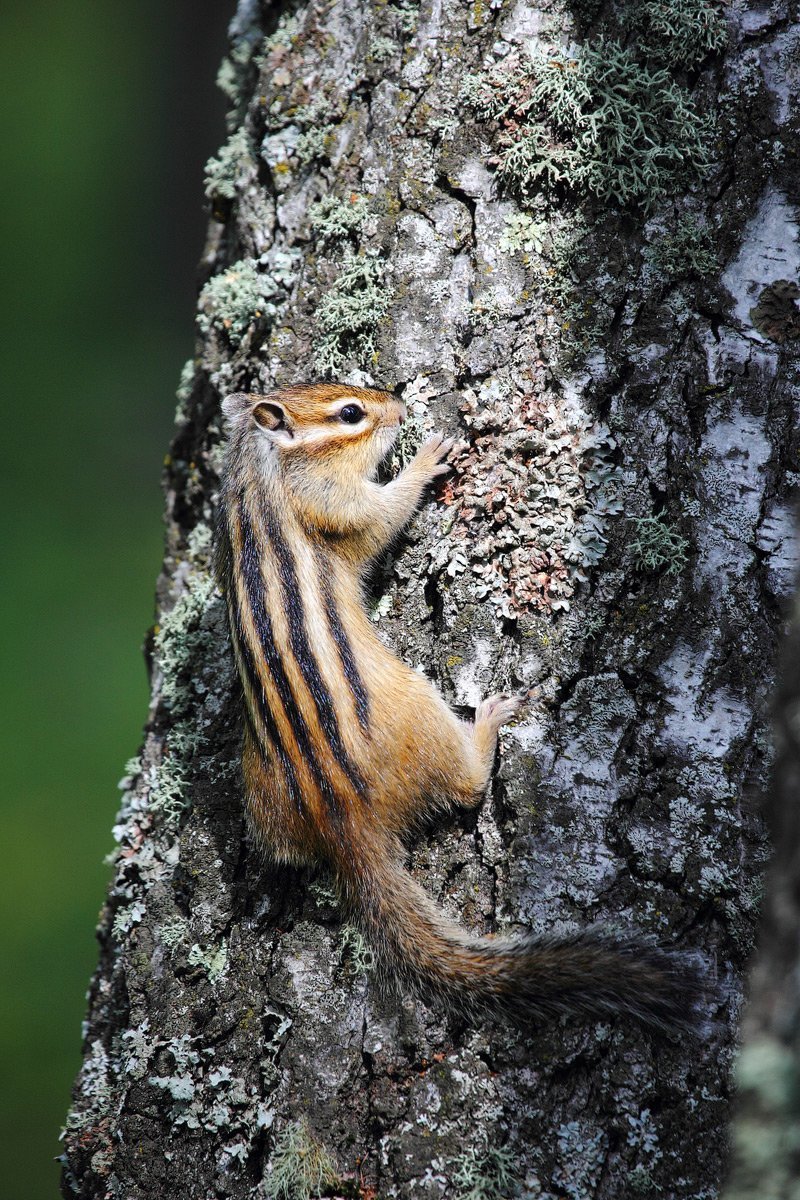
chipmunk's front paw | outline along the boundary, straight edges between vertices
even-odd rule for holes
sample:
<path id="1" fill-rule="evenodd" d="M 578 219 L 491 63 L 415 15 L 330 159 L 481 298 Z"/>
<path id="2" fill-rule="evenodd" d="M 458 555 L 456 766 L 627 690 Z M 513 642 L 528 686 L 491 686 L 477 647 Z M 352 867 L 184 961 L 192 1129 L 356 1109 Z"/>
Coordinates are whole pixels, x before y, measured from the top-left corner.
<path id="1" fill-rule="evenodd" d="M 431 480 L 450 471 L 450 465 L 443 461 L 453 448 L 455 439 L 445 437 L 441 434 L 435 434 L 422 445 L 410 464 L 413 470 L 421 475 L 427 480 Z"/>

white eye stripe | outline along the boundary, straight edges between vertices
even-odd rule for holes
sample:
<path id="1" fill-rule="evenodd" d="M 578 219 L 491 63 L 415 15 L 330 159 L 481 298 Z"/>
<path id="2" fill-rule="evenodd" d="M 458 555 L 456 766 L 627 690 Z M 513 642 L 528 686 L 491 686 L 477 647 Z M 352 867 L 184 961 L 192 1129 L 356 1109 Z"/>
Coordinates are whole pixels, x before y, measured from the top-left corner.
<path id="1" fill-rule="evenodd" d="M 354 405 L 363 411 L 364 407 L 363 403 L 355 397 L 345 397 L 339 398 L 328 405 L 326 410 L 329 415 L 336 416 L 340 413 L 342 409 L 350 405 Z"/>

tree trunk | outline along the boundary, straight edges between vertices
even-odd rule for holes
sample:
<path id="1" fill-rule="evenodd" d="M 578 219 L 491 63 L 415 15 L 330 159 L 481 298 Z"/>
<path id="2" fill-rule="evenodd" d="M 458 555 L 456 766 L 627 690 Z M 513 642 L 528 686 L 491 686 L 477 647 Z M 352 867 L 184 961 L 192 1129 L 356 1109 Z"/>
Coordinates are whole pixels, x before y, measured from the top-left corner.
<path id="1" fill-rule="evenodd" d="M 64 1196 L 142 1198 L 349 1195 L 419 1197 L 713 1197 L 724 1171 L 733 1029 L 756 919 L 766 835 L 755 803 L 769 760 L 765 712 L 784 600 L 793 578 L 789 490 L 796 485 L 797 247 L 792 173 L 798 157 L 796 31 L 786 5 L 762 10 L 683 0 L 608 9 L 574 0 L 574 14 L 548 3 L 348 0 L 271 7 L 241 0 L 220 80 L 231 98 L 230 139 L 207 169 L 211 209 L 195 358 L 182 375 L 176 433 L 166 470 L 167 544 L 152 642 L 153 694 L 142 754 L 126 771 L 113 882 L 99 928 L 101 959 L 90 994 L 85 1053 L 66 1132 Z M 504 734 L 496 782 L 482 809 L 447 821 L 411 846 L 411 868 L 427 890 L 469 930 L 566 931 L 595 922 L 636 929 L 693 954 L 712 977 L 699 1040 L 657 1041 L 620 1020 L 519 1029 L 466 1021 L 378 988 L 368 948 L 340 915 L 327 876 L 266 865 L 245 831 L 238 766 L 240 705 L 222 605 L 209 570 L 225 394 L 329 376 L 399 388 L 410 410 L 398 459 L 438 428 L 460 437 L 454 473 L 373 584 L 377 630 L 405 661 L 425 670 L 465 716 L 486 692 L 527 685 L 540 689 L 526 714 Z"/>
<path id="2" fill-rule="evenodd" d="M 783 1200 L 797 1195 L 800 1182 L 800 1050 L 797 1039 L 800 1026 L 800 995 L 798 991 L 800 952 L 800 727 L 797 720 L 800 709 L 800 607 L 796 599 L 792 627 L 783 655 L 783 678 L 776 705 L 777 756 L 766 810 L 776 850 L 768 878 L 758 957 L 748 982 L 749 998 L 742 1031 L 743 1044 L 736 1068 L 738 1099 L 733 1130 L 733 1158 L 731 1175 L 724 1193 L 726 1200 Z"/>

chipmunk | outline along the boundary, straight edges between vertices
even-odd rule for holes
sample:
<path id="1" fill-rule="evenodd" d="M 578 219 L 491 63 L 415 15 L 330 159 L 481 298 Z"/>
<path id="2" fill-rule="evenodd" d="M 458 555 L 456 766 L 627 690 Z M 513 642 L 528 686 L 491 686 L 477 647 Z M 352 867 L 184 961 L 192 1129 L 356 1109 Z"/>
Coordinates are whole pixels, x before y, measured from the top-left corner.
<path id="1" fill-rule="evenodd" d="M 428 439 L 396 478 L 383 485 L 376 481 L 377 468 L 394 444 L 405 415 L 404 405 L 385 392 L 334 384 L 291 387 L 265 395 L 231 394 L 222 405 L 230 430 L 220 499 L 217 571 L 227 602 L 232 643 L 247 705 L 242 759 L 249 819 L 261 845 L 277 860 L 293 865 L 328 863 L 346 907 L 360 924 L 384 968 L 428 998 L 443 998 L 455 1005 L 527 1021 L 565 1014 L 628 1015 L 653 1028 L 672 1029 L 690 1025 L 687 974 L 675 957 L 635 937 L 616 939 L 591 929 L 565 937 L 471 937 L 445 916 L 404 868 L 404 838 L 428 816 L 451 806 L 477 806 L 491 777 L 500 727 L 516 715 L 524 701 L 520 695 L 492 695 L 480 704 L 471 723 L 457 718 L 428 679 L 401 662 L 378 638 L 363 606 L 365 573 L 411 520 L 428 486 L 449 469 L 444 461 L 453 443 L 439 434 Z"/>

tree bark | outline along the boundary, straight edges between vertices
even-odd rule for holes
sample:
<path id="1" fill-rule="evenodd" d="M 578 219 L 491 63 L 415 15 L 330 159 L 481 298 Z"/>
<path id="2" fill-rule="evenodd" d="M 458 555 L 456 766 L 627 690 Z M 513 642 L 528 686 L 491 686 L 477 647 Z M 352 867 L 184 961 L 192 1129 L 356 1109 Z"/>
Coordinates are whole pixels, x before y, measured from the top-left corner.
<path id="1" fill-rule="evenodd" d="M 572 13 L 547 2 L 357 1 L 271 6 L 240 0 L 220 78 L 231 100 L 229 140 L 208 168 L 209 223 L 195 357 L 182 376 L 175 438 L 166 466 L 167 540 L 151 654 L 153 691 L 143 750 L 126 772 L 114 874 L 99 930 L 100 962 L 90 993 L 84 1056 L 65 1135 L 64 1196 L 309 1197 L 322 1194 L 415 1197 L 715 1197 L 724 1169 L 735 1017 L 756 921 L 767 838 L 756 797 L 770 760 L 765 706 L 794 560 L 790 498 L 797 483 L 797 129 L 796 11 L 680 3 L 608 10 L 577 0 Z M 712 977 L 699 1040 L 657 1041 L 621 1021 L 518 1029 L 468 1022 L 377 987 L 368 950 L 340 915 L 326 875 L 277 869 L 259 858 L 244 826 L 239 775 L 240 704 L 221 600 L 210 575 L 213 510 L 223 438 L 219 401 L 226 393 L 332 376 L 401 389 L 410 414 L 398 459 L 439 427 L 461 439 L 452 477 L 374 581 L 376 626 L 401 657 L 430 674 L 465 716 L 486 692 L 525 685 L 540 689 L 525 716 L 505 733 L 495 785 L 481 810 L 449 820 L 410 847 L 413 874 L 468 929 L 564 931 L 595 922 L 639 929 L 696 957 Z"/>
<path id="2" fill-rule="evenodd" d="M 783 654 L 783 677 L 775 707 L 776 761 L 766 807 L 776 854 L 768 875 L 762 928 L 757 959 L 748 981 L 748 1003 L 742 1028 L 742 1050 L 735 1066 L 738 1097 L 734 1122 L 732 1170 L 724 1194 L 726 1200 L 780 1200 L 797 1195 L 800 1184 L 800 1057 L 798 1046 L 800 1003 L 798 988 L 800 953 L 800 828 L 798 821 L 800 794 L 800 675 L 797 669 L 800 652 L 800 610 L 796 599 L 791 630 Z"/>

